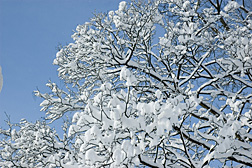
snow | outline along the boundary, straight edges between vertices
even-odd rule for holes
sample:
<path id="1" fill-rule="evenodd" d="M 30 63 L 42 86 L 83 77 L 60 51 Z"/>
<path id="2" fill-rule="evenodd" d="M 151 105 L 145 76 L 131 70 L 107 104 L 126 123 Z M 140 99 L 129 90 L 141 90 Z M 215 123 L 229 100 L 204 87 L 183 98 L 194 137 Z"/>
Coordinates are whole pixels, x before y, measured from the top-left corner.
<path id="1" fill-rule="evenodd" d="M 110 19 L 112 19 L 114 15 L 114 11 L 110 11 L 108 14 Z"/>
<path id="2" fill-rule="evenodd" d="M 87 152 L 86 150 L 85 156 L 85 160 L 87 165 L 92 165 L 96 162 L 102 161 L 102 158 L 97 155 L 93 148 L 89 149 Z"/>
<path id="3" fill-rule="evenodd" d="M 123 1 L 119 3 L 119 7 L 118 10 L 120 11 L 124 11 L 126 9 L 126 5 L 127 5 L 126 1 Z"/>
<path id="4" fill-rule="evenodd" d="M 138 5 L 133 3 L 129 5 L 124 1 L 119 4 L 118 10 L 108 12 L 108 15 L 97 15 L 88 23 L 77 26 L 76 31 L 73 36 L 75 42 L 70 44 L 56 54 L 54 62 L 59 68 L 59 75 L 67 88 L 61 89 L 54 83 L 50 82 L 46 84 L 51 91 L 44 94 L 36 90 L 36 95 L 43 99 L 40 105 L 47 115 L 47 119 L 55 120 L 69 114 L 73 114 L 71 121 L 65 120 L 63 139 L 46 126 L 22 121 L 18 124 L 11 125 L 9 130 L 0 130 L 6 137 L 4 144 L 0 140 L 1 158 L 15 157 L 20 160 L 19 156 L 23 156 L 22 165 L 29 165 L 28 160 L 36 158 L 38 150 L 42 160 L 51 161 L 47 167 L 57 167 L 58 164 L 81 167 L 133 167 L 141 167 L 140 159 L 154 166 L 189 167 L 201 167 L 207 159 L 210 163 L 216 160 L 224 163 L 223 158 L 237 157 L 243 162 L 251 163 L 250 154 L 252 148 L 250 143 L 251 133 L 246 130 L 251 127 L 251 109 L 247 108 L 252 102 L 250 92 L 252 85 L 248 75 L 252 64 L 250 57 L 251 35 L 249 27 L 238 20 L 239 15 L 232 19 L 234 9 L 240 6 L 234 2 L 229 2 L 225 8 L 226 12 L 220 14 L 225 17 L 226 24 L 233 23 L 228 31 L 218 28 L 221 24 L 213 9 L 209 8 L 201 9 L 197 11 L 199 15 L 195 15 L 197 4 L 189 0 L 179 1 L 173 0 L 166 6 L 169 12 L 169 20 L 162 12 L 157 0 L 154 4 L 142 5 L 140 0 Z M 204 16 L 204 23 L 198 16 Z M 246 22 L 252 23 L 247 16 Z M 27 155 L 33 152 L 33 158 Z M 15 156 L 13 152 L 17 147 L 17 151 Z M 219 33 L 212 33 L 218 29 Z M 194 19 L 189 18 L 194 15 Z"/>
<path id="5" fill-rule="evenodd" d="M 122 67 L 120 75 L 120 80 L 126 80 L 126 85 L 129 86 L 133 85 L 136 81 L 137 83 L 137 80 L 133 73 L 130 73 L 132 72 L 128 69 L 127 68 L 125 65 L 124 67 Z"/>
<path id="6" fill-rule="evenodd" d="M 107 82 L 103 84 L 102 84 L 100 88 L 104 93 L 105 91 L 105 94 L 108 94 L 111 89 L 112 85 L 113 84 Z"/>
<path id="7" fill-rule="evenodd" d="M 224 11 L 228 12 L 229 11 L 234 10 L 240 7 L 240 5 L 235 1 L 228 1 L 227 5 L 224 7 Z"/>
<path id="8" fill-rule="evenodd" d="M 72 118 L 72 122 L 75 123 L 79 120 L 81 113 L 79 112 L 75 112 L 75 113 Z"/>
<path id="9" fill-rule="evenodd" d="M 120 166 L 120 164 L 125 158 L 126 157 L 125 152 L 118 147 L 115 151 L 114 149 L 113 156 L 112 157 L 115 162 L 116 167 L 117 166 Z"/>
<path id="10" fill-rule="evenodd" d="M 191 6 L 190 7 L 190 2 L 189 1 L 185 1 L 183 4 L 183 9 L 185 10 L 189 10 Z"/>
<path id="11" fill-rule="evenodd" d="M 118 29 L 122 24 L 122 23 L 119 16 L 115 15 L 113 19 L 115 25 Z"/>
<path id="12" fill-rule="evenodd" d="M 47 106 L 50 102 L 48 100 L 44 100 L 40 105 L 41 106 Z"/>
<path id="13" fill-rule="evenodd" d="M 155 93 L 155 97 L 156 95 L 157 99 L 162 100 L 162 98 L 163 96 L 161 91 L 159 90 L 158 89 Z"/>

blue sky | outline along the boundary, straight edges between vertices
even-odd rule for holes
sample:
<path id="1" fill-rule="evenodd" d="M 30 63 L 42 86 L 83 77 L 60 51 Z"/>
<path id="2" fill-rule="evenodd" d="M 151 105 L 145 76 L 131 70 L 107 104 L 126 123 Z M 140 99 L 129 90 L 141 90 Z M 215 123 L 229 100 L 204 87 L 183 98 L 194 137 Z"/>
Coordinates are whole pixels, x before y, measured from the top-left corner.
<path id="1" fill-rule="evenodd" d="M 105 12 L 118 9 L 118 5 L 121 0 L 0 0 L 0 66 L 2 66 L 2 70 L 4 81 L 2 90 L 0 94 L 0 127 L 6 128 L 5 120 L 6 118 L 5 112 L 9 115 L 12 122 L 19 122 L 21 118 L 25 118 L 29 121 L 35 121 L 44 116 L 44 112 L 40 112 L 40 103 L 43 100 L 34 96 L 33 91 L 38 88 L 41 92 L 49 91 L 45 86 L 48 80 L 61 84 L 57 76 L 57 67 L 52 64 L 54 58 L 59 44 L 64 45 L 72 41 L 71 36 L 77 25 L 82 24 L 89 20 L 94 15 L 92 14 L 95 10 L 98 12 Z"/>

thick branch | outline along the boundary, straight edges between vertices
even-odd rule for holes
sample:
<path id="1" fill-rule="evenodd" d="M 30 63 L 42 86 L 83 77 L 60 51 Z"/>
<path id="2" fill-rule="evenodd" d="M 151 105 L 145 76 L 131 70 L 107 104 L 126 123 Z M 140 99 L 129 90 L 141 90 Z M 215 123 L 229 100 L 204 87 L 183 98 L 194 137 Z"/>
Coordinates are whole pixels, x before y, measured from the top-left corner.
<path id="1" fill-rule="evenodd" d="M 144 161 L 142 159 L 140 155 L 138 155 L 138 157 L 141 164 L 142 162 L 142 164 L 152 168 L 160 168 L 157 166 L 151 165 L 151 164 Z"/>

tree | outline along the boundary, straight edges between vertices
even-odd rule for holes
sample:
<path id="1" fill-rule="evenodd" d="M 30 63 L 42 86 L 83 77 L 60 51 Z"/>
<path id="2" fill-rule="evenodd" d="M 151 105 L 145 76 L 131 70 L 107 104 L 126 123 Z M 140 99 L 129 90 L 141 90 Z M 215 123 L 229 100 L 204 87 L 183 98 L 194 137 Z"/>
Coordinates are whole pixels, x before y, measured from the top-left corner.
<path id="1" fill-rule="evenodd" d="M 250 8 L 245 1 L 209 0 L 156 0 L 154 1 L 133 1 L 128 4 L 124 1 L 119 4 L 118 10 L 95 15 L 91 21 L 77 27 L 75 32 L 72 36 L 74 42 L 60 49 L 53 63 L 58 66 L 59 77 L 65 82 L 65 89 L 59 88 L 57 84 L 50 81 L 47 85 L 51 91 L 47 93 L 35 92 L 36 96 L 43 98 L 41 110 L 46 112 L 46 121 L 52 122 L 63 117 L 66 113 L 73 112 L 72 120 L 66 120 L 63 125 L 64 134 L 62 140 L 57 134 L 46 122 L 29 123 L 25 120 L 18 124 L 8 123 L 11 129 L 0 132 L 4 137 L 0 144 L 0 166 L 5 167 L 37 167 L 41 166 L 62 167 L 78 166 L 83 167 L 210 167 L 215 164 L 221 166 L 252 166 L 252 107 L 252 22 Z"/>

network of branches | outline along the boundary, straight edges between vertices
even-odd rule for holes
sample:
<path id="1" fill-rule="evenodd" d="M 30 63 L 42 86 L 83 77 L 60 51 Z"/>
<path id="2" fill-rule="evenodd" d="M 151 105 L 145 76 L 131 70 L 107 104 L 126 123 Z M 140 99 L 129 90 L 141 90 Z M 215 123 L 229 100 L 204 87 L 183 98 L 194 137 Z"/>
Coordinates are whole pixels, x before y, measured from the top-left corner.
<path id="1" fill-rule="evenodd" d="M 0 129 L 1 138 L 0 145 L 0 167 L 7 167 L 138 167 L 184 167 L 188 168 L 205 167 L 252 167 L 252 34 L 251 2 L 244 0 L 239 1 L 223 0 L 144 0 L 142 1 L 121 2 L 117 10 L 104 13 L 96 14 L 90 21 L 78 26 L 72 37 L 74 42 L 60 49 L 53 63 L 58 67 L 59 78 L 65 83 L 65 88 L 60 88 L 57 84 L 50 81 L 46 84 L 50 90 L 46 93 L 35 91 L 36 96 L 43 98 L 41 111 L 45 111 L 46 120 L 33 123 L 24 120 L 15 124 L 8 122 L 9 130 Z M 74 114 L 62 123 L 63 135 L 58 135 L 55 130 L 50 127 L 51 123 L 70 114 Z"/>

